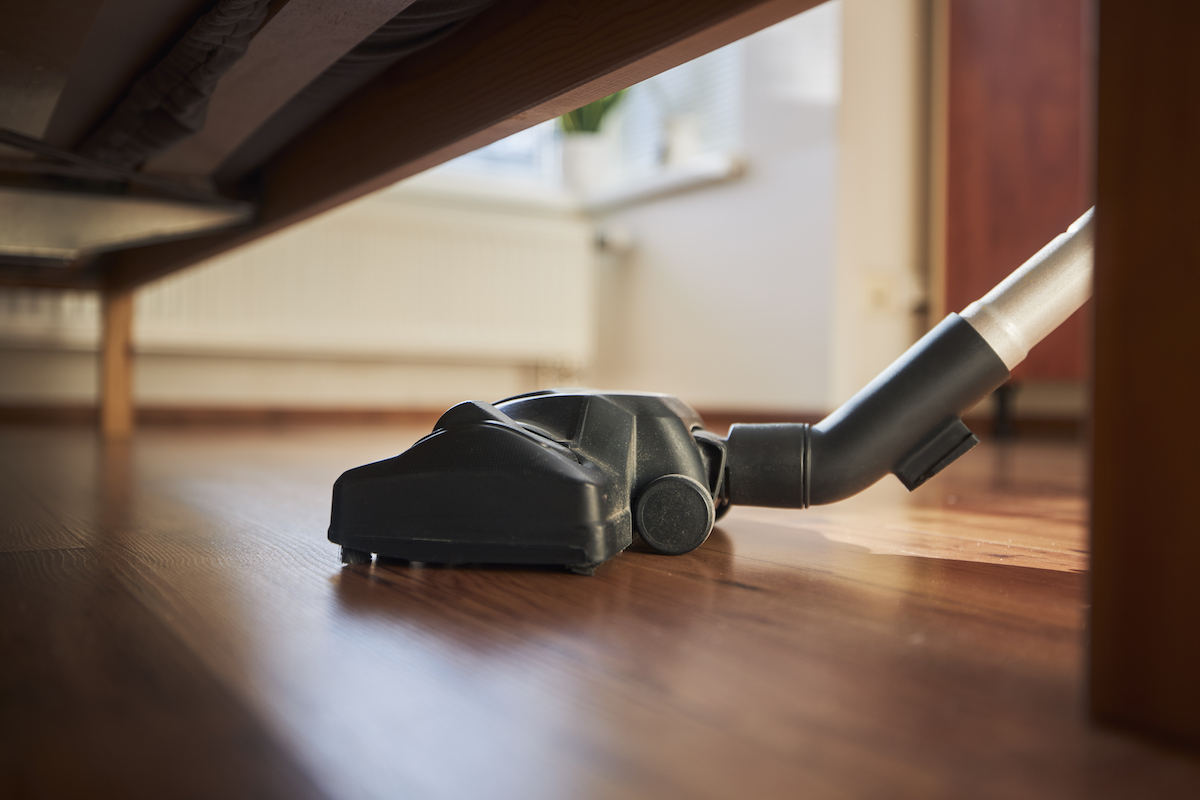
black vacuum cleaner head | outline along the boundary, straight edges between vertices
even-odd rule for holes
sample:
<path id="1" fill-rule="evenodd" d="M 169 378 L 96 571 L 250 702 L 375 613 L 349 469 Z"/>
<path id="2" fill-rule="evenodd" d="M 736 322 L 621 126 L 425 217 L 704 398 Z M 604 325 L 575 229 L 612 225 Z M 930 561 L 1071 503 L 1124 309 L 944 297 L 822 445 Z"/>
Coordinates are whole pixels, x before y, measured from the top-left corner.
<path id="1" fill-rule="evenodd" d="M 371 553 L 419 562 L 560 565 L 586 574 L 630 545 L 635 529 L 648 544 L 667 554 L 690 552 L 707 538 L 722 500 L 725 449 L 722 441 L 704 431 L 698 414 L 673 396 L 649 394 L 606 394 L 584 391 L 545 391 L 511 398 L 498 403 L 464 402 L 444 413 L 431 433 L 397 457 L 347 471 L 335 483 L 329 540 L 342 546 L 345 563 L 368 561 Z"/>
<path id="2" fill-rule="evenodd" d="M 678 399 L 665 395 L 551 391 L 519 396 L 494 404 L 462 403 L 444 414 L 431 433 L 398 457 L 345 472 L 335 484 L 329 540 L 341 545 L 345 563 L 360 563 L 375 554 L 414 561 L 444 563 L 550 564 L 587 573 L 631 544 L 635 530 L 648 545 L 668 554 L 683 554 L 705 542 L 715 519 L 731 504 L 802 508 L 846 499 L 892 472 L 912 491 L 979 442 L 959 417 L 1009 377 L 1005 364 L 966 320 L 952 314 L 867 387 L 819 424 L 733 425 L 725 440 L 705 431 L 698 415 Z"/>

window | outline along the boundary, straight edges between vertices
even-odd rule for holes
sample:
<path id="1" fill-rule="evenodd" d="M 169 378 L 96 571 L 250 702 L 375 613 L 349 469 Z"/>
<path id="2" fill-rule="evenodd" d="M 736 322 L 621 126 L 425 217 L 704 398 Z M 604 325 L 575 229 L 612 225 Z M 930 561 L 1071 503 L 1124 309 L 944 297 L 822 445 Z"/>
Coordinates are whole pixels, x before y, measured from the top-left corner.
<path id="1" fill-rule="evenodd" d="M 631 87 L 619 105 L 606 117 L 599 137 L 601 168 L 588 170 L 599 178 L 583 182 L 583 194 L 607 195 L 607 201 L 623 194 L 622 202 L 656 193 L 660 184 L 701 183 L 737 175 L 743 147 L 743 134 L 747 41 L 743 39 Z M 754 35 L 757 58 L 768 58 L 774 86 L 762 87 L 771 94 L 792 102 L 829 105 L 837 103 L 840 90 L 840 3 L 829 2 Z M 430 171 L 429 175 L 455 175 L 484 189 L 484 185 L 526 187 L 561 193 L 564 188 L 563 151 L 564 135 L 551 120 L 463 156 Z"/>
<path id="2" fill-rule="evenodd" d="M 734 154 L 741 149 L 743 43 L 737 42 L 647 80 L 631 88 L 613 120 L 616 140 L 616 173 L 626 180 L 644 178 L 705 156 Z"/>
<path id="3" fill-rule="evenodd" d="M 555 121 L 551 120 L 537 125 L 443 164 L 430 172 L 435 172 L 506 181 L 557 186 L 561 181 L 561 153 Z"/>
<path id="4" fill-rule="evenodd" d="M 608 171 L 614 183 L 642 179 L 701 156 L 734 153 L 740 145 L 741 125 L 740 93 L 742 69 L 742 42 L 737 42 L 635 85 L 605 121 L 602 136 L 607 142 Z M 560 187 L 562 183 L 561 153 L 563 135 L 554 121 L 548 121 L 453 160 L 430 172 L 497 181 Z"/>

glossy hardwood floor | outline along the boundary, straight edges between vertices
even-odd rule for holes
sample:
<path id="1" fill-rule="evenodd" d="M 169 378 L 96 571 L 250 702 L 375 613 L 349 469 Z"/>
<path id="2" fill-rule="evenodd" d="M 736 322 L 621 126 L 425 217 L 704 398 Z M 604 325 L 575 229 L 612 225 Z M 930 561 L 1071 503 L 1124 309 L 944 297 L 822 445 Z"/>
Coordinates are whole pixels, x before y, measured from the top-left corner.
<path id="1" fill-rule="evenodd" d="M 679 558 L 629 550 L 589 578 L 546 570 L 432 568 L 389 562 L 343 569 L 325 536 L 331 483 L 343 469 L 397 453 L 423 431 L 408 427 L 142 430 L 130 446 L 104 448 L 85 429 L 0 427 L 0 797 L 637 798 L 988 798 L 1200 797 L 1200 758 L 1088 725 L 1082 704 L 1086 565 L 1082 453 L 1068 444 L 981 446 L 911 497 L 892 479 L 840 506 L 799 511 L 734 509 L 699 551 Z"/>

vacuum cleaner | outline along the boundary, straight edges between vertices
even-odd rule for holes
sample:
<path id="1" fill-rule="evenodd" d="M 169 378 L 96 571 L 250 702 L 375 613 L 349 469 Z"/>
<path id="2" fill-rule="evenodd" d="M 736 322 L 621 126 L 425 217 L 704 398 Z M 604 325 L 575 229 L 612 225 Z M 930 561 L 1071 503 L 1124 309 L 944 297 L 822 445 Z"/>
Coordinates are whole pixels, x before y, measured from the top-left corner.
<path id="1" fill-rule="evenodd" d="M 734 424 L 723 439 L 705 430 L 699 414 L 675 397 L 658 394 L 560 390 L 532 392 L 495 403 L 464 402 L 443 413 L 431 432 L 399 456 L 346 471 L 334 484 L 329 541 L 340 545 L 343 564 L 366 563 L 373 555 L 436 564 L 554 565 L 587 575 L 632 544 L 635 534 L 656 551 L 679 556 L 704 543 L 717 519 L 734 504 L 796 508 L 833 503 L 858 493 L 892 472 L 911 492 L 979 443 L 960 416 L 1004 383 L 1031 348 L 1079 308 L 1091 294 L 1093 210 L 1089 211 L 981 299 L 938 324 L 860 392 L 818 424 Z"/>

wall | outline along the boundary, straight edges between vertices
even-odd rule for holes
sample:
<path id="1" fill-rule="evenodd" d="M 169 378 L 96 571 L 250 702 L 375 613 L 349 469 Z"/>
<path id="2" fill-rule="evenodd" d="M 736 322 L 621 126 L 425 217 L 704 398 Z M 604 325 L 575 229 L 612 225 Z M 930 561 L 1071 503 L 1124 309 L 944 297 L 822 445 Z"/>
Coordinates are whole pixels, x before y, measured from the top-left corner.
<path id="1" fill-rule="evenodd" d="M 634 242 L 627 257 L 607 261 L 600 270 L 600 331 L 597 361 L 586 377 L 599 386 L 671 392 L 703 408 L 810 411 L 824 408 L 829 393 L 831 309 L 833 293 L 837 136 L 837 4 L 826 5 L 748 38 L 743 44 L 743 178 L 604 214 L 600 227 L 620 231 Z M 812 80 L 813 70 L 824 70 L 825 79 Z"/>
<path id="2" fill-rule="evenodd" d="M 926 293 L 926 100 L 927 4 L 919 0 L 843 0 L 843 95 L 840 111 L 839 186 L 837 212 L 837 262 L 832 341 L 832 373 L 826 402 L 833 408 L 859 390 L 917 339 Z"/>

